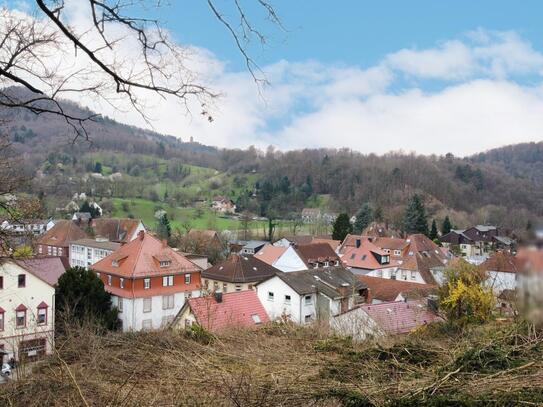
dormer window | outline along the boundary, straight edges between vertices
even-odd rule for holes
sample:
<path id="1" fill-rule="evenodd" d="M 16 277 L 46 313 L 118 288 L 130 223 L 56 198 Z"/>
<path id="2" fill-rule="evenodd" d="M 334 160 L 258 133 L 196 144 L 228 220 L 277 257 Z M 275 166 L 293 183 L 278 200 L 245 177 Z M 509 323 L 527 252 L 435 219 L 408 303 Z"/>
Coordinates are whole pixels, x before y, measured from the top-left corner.
<path id="1" fill-rule="evenodd" d="M 171 261 L 169 260 L 163 260 L 159 262 L 161 268 L 165 268 L 170 266 L 171 265 Z"/>
<path id="2" fill-rule="evenodd" d="M 116 260 L 112 260 L 112 266 L 114 267 L 118 267 L 119 265 L 118 261 Z"/>

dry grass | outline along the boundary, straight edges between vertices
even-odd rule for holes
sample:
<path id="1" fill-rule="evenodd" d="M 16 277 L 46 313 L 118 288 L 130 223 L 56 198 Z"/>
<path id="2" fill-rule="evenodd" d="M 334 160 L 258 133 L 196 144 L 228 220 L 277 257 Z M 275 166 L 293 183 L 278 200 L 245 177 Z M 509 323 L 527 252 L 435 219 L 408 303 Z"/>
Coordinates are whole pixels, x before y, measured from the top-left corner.
<path id="1" fill-rule="evenodd" d="M 369 344 L 353 344 L 349 340 L 326 336 L 324 330 L 272 324 L 257 332 L 238 330 L 217 337 L 210 344 L 173 332 L 98 335 L 87 329 L 72 329 L 67 338 L 57 340 L 58 353 L 37 366 L 28 378 L 0 387 L 0 404 L 19 406 L 228 406 L 374 406 L 448 405 L 454 400 L 458 406 L 509 405 L 540 405 L 543 401 L 543 348 L 541 336 L 525 334 L 523 328 L 515 325 L 477 327 L 463 332 L 447 333 L 435 328 L 381 345 Z"/>

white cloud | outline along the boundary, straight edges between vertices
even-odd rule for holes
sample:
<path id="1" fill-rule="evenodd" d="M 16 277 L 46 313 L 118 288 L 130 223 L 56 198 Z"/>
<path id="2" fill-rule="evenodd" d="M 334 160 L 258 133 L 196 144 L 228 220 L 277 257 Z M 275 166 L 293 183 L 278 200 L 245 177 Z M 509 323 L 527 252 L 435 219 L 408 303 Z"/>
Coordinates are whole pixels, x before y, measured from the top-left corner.
<path id="1" fill-rule="evenodd" d="M 514 32 L 493 32 L 480 29 L 441 43 L 430 49 L 405 49 L 386 55 L 377 65 L 366 68 L 325 64 L 315 61 L 279 61 L 263 68 L 271 85 L 263 88 L 261 94 L 248 72 L 229 72 L 225 61 L 218 60 L 209 50 L 185 46 L 187 71 L 196 70 L 199 79 L 223 94 L 210 108 L 214 119 L 211 124 L 200 113 L 201 107 L 196 103 L 188 104 L 192 112 L 187 114 L 184 105 L 171 98 L 163 99 L 153 94 L 142 94 L 154 129 L 186 139 L 192 136 L 202 143 L 224 147 L 266 146 L 272 144 L 283 149 L 310 147 L 347 147 L 364 152 L 382 153 L 393 150 L 415 151 L 421 153 L 452 153 L 462 155 L 516 142 L 541 140 L 543 132 L 543 94 L 540 75 L 543 70 L 543 55 Z M 150 127 L 139 114 L 120 101 L 121 110 L 115 109 L 101 99 L 72 95 L 76 100 L 104 114 L 130 124 L 145 127 Z M 115 56 L 129 67 L 138 66 L 134 51 L 128 46 L 121 49 Z M 69 50 L 56 56 L 50 65 L 55 66 L 60 58 L 70 61 L 72 70 L 85 66 L 85 59 L 75 59 Z M 83 31 L 89 23 L 79 7 L 70 10 L 71 20 Z M 527 75 L 535 85 L 520 85 L 517 75 Z M 435 82 L 430 91 L 424 82 L 428 78 Z M 118 28 L 117 35 L 123 35 L 124 31 Z M 84 4 L 76 0 L 75 6 Z"/>

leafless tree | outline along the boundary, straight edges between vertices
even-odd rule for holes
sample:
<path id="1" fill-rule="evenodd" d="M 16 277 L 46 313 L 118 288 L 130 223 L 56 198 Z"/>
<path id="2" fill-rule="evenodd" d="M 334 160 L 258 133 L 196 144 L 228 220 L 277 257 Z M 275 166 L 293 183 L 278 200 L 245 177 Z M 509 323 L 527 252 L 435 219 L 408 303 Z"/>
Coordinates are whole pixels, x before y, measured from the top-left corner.
<path id="1" fill-rule="evenodd" d="M 126 102 L 149 122 L 145 103 L 151 94 L 177 99 L 189 111 L 192 103 L 198 103 L 204 116 L 212 120 L 207 106 L 219 95 L 218 91 L 210 89 L 198 75 L 198 68 L 191 65 L 191 49 L 175 43 L 157 19 L 139 17 L 152 14 L 152 10 L 166 6 L 159 0 L 78 0 L 77 21 L 73 16 L 74 0 L 35 0 L 35 12 L 31 15 L 4 8 L 0 10 L 0 106 L 23 109 L 38 114 L 50 114 L 62 117 L 77 137 L 90 138 L 84 123 L 98 119 L 94 114 L 81 115 L 67 110 L 60 101 L 74 93 L 84 97 L 92 97 L 120 109 Z M 262 73 L 248 51 L 251 40 L 266 43 L 266 36 L 253 24 L 240 0 L 232 0 L 218 4 L 212 0 L 207 1 L 210 12 L 231 36 L 254 80 L 260 82 L 264 80 Z M 280 21 L 272 5 L 266 0 L 252 0 L 269 21 L 280 26 Z M 11 90 L 11 86 L 23 86 L 27 92 L 22 94 Z"/>

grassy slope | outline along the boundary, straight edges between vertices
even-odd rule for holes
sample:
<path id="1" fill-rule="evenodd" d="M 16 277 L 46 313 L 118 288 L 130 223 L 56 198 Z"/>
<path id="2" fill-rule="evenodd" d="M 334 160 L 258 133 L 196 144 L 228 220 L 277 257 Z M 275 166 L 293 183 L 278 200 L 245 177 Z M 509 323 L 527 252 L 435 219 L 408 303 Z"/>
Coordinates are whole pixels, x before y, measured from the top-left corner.
<path id="1" fill-rule="evenodd" d="M 140 406 L 144 405 L 253 406 L 336 406 L 363 407 L 454 406 L 458 407 L 536 405 L 543 403 L 543 336 L 528 335 L 526 329 L 513 325 L 489 325 L 456 332 L 435 328 L 422 330 L 411 335 L 388 340 L 379 346 L 370 343 L 354 344 L 349 340 L 326 336 L 325 330 L 271 324 L 256 332 L 235 329 L 213 340 L 205 332 L 197 331 L 190 335 L 170 331 L 117 334 L 98 336 L 86 330 L 71 332 L 69 338 L 57 338 L 59 353 L 37 366 L 32 375 L 0 387 L 0 404 L 29 407 L 47 405 L 61 406 L 90 405 Z"/>

